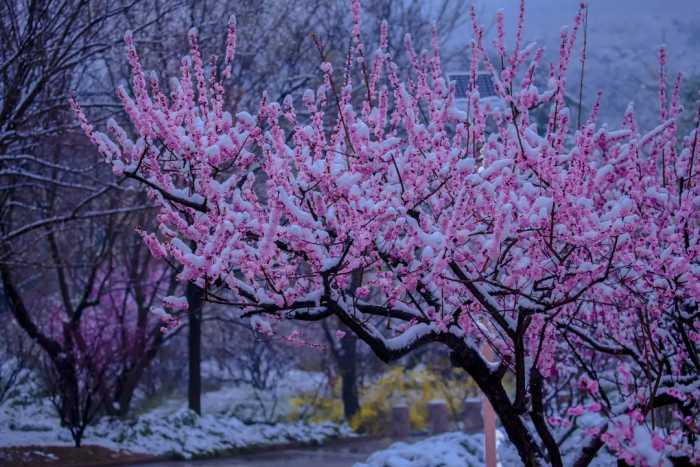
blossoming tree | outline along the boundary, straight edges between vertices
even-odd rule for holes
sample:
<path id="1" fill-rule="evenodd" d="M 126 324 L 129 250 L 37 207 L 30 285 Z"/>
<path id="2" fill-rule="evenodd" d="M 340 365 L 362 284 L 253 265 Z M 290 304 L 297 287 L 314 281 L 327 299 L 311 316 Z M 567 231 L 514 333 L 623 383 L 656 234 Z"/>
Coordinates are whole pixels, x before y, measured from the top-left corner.
<path id="1" fill-rule="evenodd" d="M 577 54 L 576 37 L 586 10 L 583 4 L 571 27 L 562 31 L 558 63 L 549 66 L 549 80 L 541 90 L 534 82 L 544 51 L 523 43 L 523 4 L 518 18 L 513 50 L 507 50 L 503 14 L 497 15 L 493 58 L 486 53 L 484 31 L 473 14 L 470 93 L 466 109 L 455 106 L 455 87 L 442 74 L 436 32 L 432 51 L 416 54 L 409 36 L 405 41 L 412 68 L 405 78 L 392 61 L 384 25 L 378 48 L 370 53 L 361 40 L 359 2 L 352 1 L 354 26 L 348 58 L 339 70 L 326 60 L 322 41 L 314 39 L 321 58 L 320 87 L 305 92 L 299 107 L 290 97 L 278 104 L 263 96 L 257 112 L 232 115 L 223 108 L 224 79 L 229 77 L 236 42 L 235 21 L 230 21 L 223 72 L 204 66 L 194 30 L 189 33 L 192 54 L 182 60 L 181 77 L 171 80 L 169 95 L 142 70 L 131 34 L 126 39 L 133 80 L 133 97 L 123 87 L 117 91 L 133 124 L 133 136 L 111 121 L 108 135 L 95 131 L 76 103 L 72 103 L 85 131 L 118 174 L 146 185 L 159 208 L 159 231 L 142 234 L 152 253 L 182 265 L 181 279 L 203 287 L 209 300 L 237 307 L 261 333 L 275 333 L 275 322 L 284 319 L 311 321 L 335 316 L 386 362 L 433 342 L 449 347 L 453 363 L 468 372 L 491 402 L 508 437 L 525 465 L 587 465 L 604 449 L 630 464 L 664 464 L 700 461 L 697 431 L 700 359 L 700 191 L 697 174 L 698 128 L 685 135 L 677 134 L 680 76 L 667 95 L 664 53 L 660 58 L 660 125 L 647 133 L 638 128 L 631 109 L 617 130 L 597 126 L 598 103 L 577 129 L 564 100 L 568 71 Z M 492 74 L 500 105 L 480 100 L 475 79 L 482 69 Z M 545 132 L 538 132 L 528 112 L 547 103 L 551 108 Z M 493 364 L 479 352 L 486 344 L 498 358 Z M 673 416 L 662 423 L 657 409 L 668 406 Z M 514 391 L 505 390 L 504 376 L 512 378 Z"/>
<path id="2" fill-rule="evenodd" d="M 102 414 L 121 417 L 128 416 L 137 387 L 146 371 L 156 357 L 161 347 L 173 334 L 166 335 L 157 317 L 150 311 L 160 298 L 167 303 L 174 299 L 167 294 L 177 289 L 174 272 L 144 252 L 145 248 L 137 239 L 119 242 L 125 259 L 109 254 L 109 249 L 105 248 L 104 261 L 95 261 L 85 275 L 74 282 L 64 278 L 66 295 L 53 294 L 37 299 L 27 300 L 27 295 L 7 287 L 9 298 L 20 311 L 18 321 L 25 320 L 20 325 L 30 329 L 32 338 L 45 350 L 41 360 L 47 389 L 62 424 L 68 428 L 76 446 L 81 445 L 86 427 Z"/>

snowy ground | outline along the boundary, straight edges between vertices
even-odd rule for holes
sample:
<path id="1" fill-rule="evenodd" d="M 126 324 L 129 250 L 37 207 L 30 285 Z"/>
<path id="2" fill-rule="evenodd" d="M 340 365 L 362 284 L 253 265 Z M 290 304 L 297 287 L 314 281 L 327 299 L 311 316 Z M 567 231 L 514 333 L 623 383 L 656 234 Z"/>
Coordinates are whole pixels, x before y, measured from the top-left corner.
<path id="1" fill-rule="evenodd" d="M 275 384 L 273 389 L 261 391 L 244 384 L 225 382 L 231 380 L 232 376 L 224 369 L 217 367 L 215 363 L 206 360 L 203 364 L 203 380 L 208 381 L 222 381 L 221 387 L 216 390 L 206 392 L 202 398 L 202 408 L 209 413 L 219 413 L 226 412 L 238 418 L 248 421 L 263 421 L 268 422 L 278 419 L 286 418 L 290 410 L 289 401 L 292 397 L 305 393 L 312 393 L 326 383 L 326 377 L 322 374 L 291 369 Z M 172 399 L 166 403 L 170 412 L 185 406 L 184 400 Z"/>
<path id="2" fill-rule="evenodd" d="M 479 434 L 453 433 L 448 433 L 443 435 L 437 436 L 411 444 L 400 442 L 394 444 L 388 448 L 374 453 L 367 459 L 366 463 L 356 464 L 356 467 L 424 467 L 433 466 L 456 467 L 476 467 L 484 465 L 483 435 Z"/>
<path id="3" fill-rule="evenodd" d="M 471 434 L 459 432 L 454 432 L 435 436 L 414 443 L 398 442 L 385 449 L 375 452 L 363 463 L 358 463 L 353 467 L 484 467 L 484 447 L 483 433 Z M 498 465 L 502 467 L 518 467 L 523 465 L 514 448 L 507 440 L 503 432 L 499 430 L 497 434 L 497 447 Z M 565 460 L 564 465 L 574 465 L 571 455 L 579 449 L 584 440 L 574 437 L 573 442 L 564 444 L 562 451 Z M 594 467 L 606 467 L 617 464 L 616 460 L 606 450 L 601 450 L 598 456 L 589 466 Z"/>
<path id="4" fill-rule="evenodd" d="M 482 433 L 470 434 L 459 432 L 454 432 L 434 436 L 414 443 L 398 442 L 383 450 L 378 451 L 373 454 L 363 463 L 354 464 L 356 467 L 484 467 L 484 439 Z M 499 463 L 503 467 L 520 465 L 519 461 L 512 451 L 503 446 L 503 436 L 501 432 L 497 432 L 497 440 Z"/>
<path id="5" fill-rule="evenodd" d="M 232 458 L 191 461 L 187 463 L 188 467 L 310 467 L 314 466 L 335 467 L 478 467 L 484 466 L 483 445 L 483 436 L 479 434 L 469 434 L 454 432 L 410 442 L 400 442 L 391 444 L 385 439 L 368 439 L 332 443 L 315 449 L 286 449 L 282 451 L 261 452 Z M 517 458 L 509 457 L 509 453 L 499 448 L 499 464 L 504 467 L 513 467 L 522 465 Z M 152 467 L 183 467 L 175 462 L 161 462 Z"/>
<path id="6" fill-rule="evenodd" d="M 251 465 L 288 467 L 321 465 L 346 466 L 367 467 L 450 467 L 455 466 L 480 467 L 484 465 L 483 434 L 448 433 L 413 442 L 397 442 L 387 447 L 387 440 L 362 441 L 356 438 L 355 447 L 333 444 L 313 450 L 292 449 L 287 452 L 265 452 L 265 447 L 274 444 L 299 443 L 317 445 L 334 439 L 354 436 L 349 427 L 328 423 L 321 424 L 287 423 L 245 423 L 235 416 L 241 404 L 251 397 L 245 387 L 225 386 L 204 395 L 203 405 L 207 410 L 201 417 L 187 410 L 185 401 L 175 398 L 163 401 L 158 407 L 130 420 L 103 418 L 87 430 L 83 444 L 101 446 L 112 450 L 155 455 L 171 455 L 183 458 L 208 457 L 256 448 L 263 452 L 248 455 L 247 461 Z M 4 402 L 0 403 L 0 447 L 31 446 L 72 446 L 72 440 L 67 429 L 61 427 L 50 401 L 42 394 L 38 382 L 30 373 L 26 373 Z M 497 435 L 499 463 L 504 467 L 522 465 L 500 431 Z M 290 373 L 290 380 L 280 386 L 290 391 L 299 384 L 312 384 L 313 374 Z M 616 463 L 608 453 L 603 452 L 592 466 L 600 467 Z M 584 440 L 573 435 L 563 448 L 566 457 L 568 449 L 578 448 Z M 207 466 L 230 465 L 225 458 L 219 463 L 212 461 L 190 461 L 188 465 Z"/>
<path id="7" fill-rule="evenodd" d="M 352 436 L 352 432 L 348 427 L 330 423 L 317 424 L 289 423 L 266 424 L 260 423 L 246 424 L 231 414 L 229 409 L 232 405 L 224 389 L 204 396 L 204 406 L 210 403 L 210 411 L 200 416 L 186 409 L 183 401 L 178 399 L 167 401 L 157 408 L 130 420 L 103 418 L 86 431 L 84 444 L 98 445 L 112 449 L 156 455 L 174 455 L 185 458 L 208 456 L 253 447 L 294 442 L 314 444 L 334 438 Z M 69 431 L 61 426 L 49 399 L 42 395 L 39 386 L 28 373 L 21 384 L 16 385 L 9 397 L 0 406 L 0 447 L 17 446 L 71 446 L 72 442 Z M 242 396 L 241 391 L 232 391 L 234 400 Z"/>

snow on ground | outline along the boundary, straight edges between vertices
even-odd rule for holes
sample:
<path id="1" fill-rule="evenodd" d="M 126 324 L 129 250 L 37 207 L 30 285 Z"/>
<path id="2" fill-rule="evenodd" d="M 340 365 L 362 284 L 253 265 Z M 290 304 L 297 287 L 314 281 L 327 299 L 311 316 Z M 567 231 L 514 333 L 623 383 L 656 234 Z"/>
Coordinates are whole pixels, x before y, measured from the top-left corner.
<path id="1" fill-rule="evenodd" d="M 472 434 L 460 432 L 453 432 L 435 436 L 413 443 L 398 442 L 385 449 L 372 454 L 365 463 L 357 463 L 354 467 L 483 467 L 485 463 L 484 452 L 484 438 L 482 433 Z M 497 432 L 497 443 L 500 466 L 516 466 L 521 464 L 512 449 L 507 449 L 503 442 L 503 436 L 502 432 Z"/>
<path id="2" fill-rule="evenodd" d="M 171 454 L 186 458 L 208 456 L 229 451 L 265 445 L 295 442 L 315 444 L 334 438 L 351 436 L 352 432 L 349 428 L 331 423 L 314 424 L 294 423 L 280 423 L 272 425 L 260 424 L 247 425 L 235 418 L 223 414 L 199 416 L 191 411 L 183 409 L 164 417 L 157 414 L 146 414 L 130 422 L 114 419 L 104 419 L 88 432 L 86 443 L 97 444 L 116 449 L 155 454 Z"/>
<path id="3" fill-rule="evenodd" d="M 482 433 L 470 434 L 459 432 L 453 432 L 430 437 L 414 443 L 398 442 L 393 444 L 387 448 L 374 453 L 363 463 L 358 463 L 353 467 L 481 467 L 485 465 L 483 444 L 484 440 Z M 509 443 L 503 432 L 498 430 L 496 434 L 498 465 L 502 467 L 518 467 L 523 465 L 513 445 Z M 569 441 L 562 446 L 562 454 L 565 459 L 565 465 L 573 465 L 574 454 L 578 454 L 581 446 L 587 442 L 580 430 L 570 437 Z M 589 466 L 594 467 L 605 467 L 617 464 L 616 460 L 610 453 L 603 449 Z"/>
<path id="4" fill-rule="evenodd" d="M 435 466 L 454 467 L 480 467 L 484 465 L 483 441 L 483 434 L 470 434 L 454 432 L 433 437 L 411 444 L 400 442 L 394 443 L 388 448 L 372 454 L 365 463 L 356 464 L 355 467 L 431 467 Z"/>
<path id="5" fill-rule="evenodd" d="M 315 424 L 291 423 L 264 424 L 260 423 L 246 424 L 226 411 L 211 411 L 200 416 L 184 408 L 181 400 L 167 402 L 157 408 L 135 418 L 125 420 L 109 418 L 103 418 L 87 429 L 83 444 L 100 445 L 111 449 L 156 455 L 173 455 L 184 458 L 212 456 L 218 453 L 266 445 L 295 442 L 313 444 L 334 438 L 352 436 L 352 432 L 347 426 L 330 423 Z M 14 387 L 8 397 L 0 405 L 0 447 L 30 445 L 47 446 L 51 445 L 70 446 L 72 441 L 69 431 L 61 426 L 50 400 L 42 394 L 41 387 L 31 374 L 25 374 L 21 383 Z M 223 409 L 227 400 L 222 389 L 212 397 L 221 404 L 219 408 Z"/>
<path id="6" fill-rule="evenodd" d="M 215 362 L 205 361 L 203 365 L 203 379 L 210 381 L 220 381 L 223 385 L 218 389 L 204 393 L 202 399 L 202 406 L 205 411 L 211 413 L 226 412 L 238 418 L 248 421 L 263 421 L 268 422 L 275 419 L 286 418 L 290 411 L 289 400 L 296 395 L 315 392 L 321 386 L 326 385 L 326 376 L 321 373 L 303 371 L 295 369 L 288 370 L 276 383 L 272 389 L 266 390 L 256 389 L 247 384 L 226 382 L 235 378 L 228 371 L 217 366 Z M 171 412 L 185 406 L 186 402 L 181 399 L 169 401 Z"/>

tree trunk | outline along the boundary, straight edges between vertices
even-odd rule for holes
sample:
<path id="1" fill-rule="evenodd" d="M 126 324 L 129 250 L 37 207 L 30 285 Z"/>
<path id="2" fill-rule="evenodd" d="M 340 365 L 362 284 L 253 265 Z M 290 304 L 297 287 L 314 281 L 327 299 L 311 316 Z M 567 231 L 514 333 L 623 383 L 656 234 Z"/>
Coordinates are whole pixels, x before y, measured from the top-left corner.
<path id="1" fill-rule="evenodd" d="M 126 417 L 129 413 L 135 390 L 139 383 L 147 365 L 139 362 L 136 366 L 126 371 L 121 377 L 120 386 L 119 391 L 115 394 L 112 403 L 111 411 L 110 415 L 121 417 Z"/>
<path id="2" fill-rule="evenodd" d="M 189 308 L 188 351 L 189 372 L 188 393 L 188 401 L 189 409 L 201 415 L 201 324 L 203 301 L 203 290 L 192 283 L 188 283 L 186 291 L 186 296 Z"/>
<path id="3" fill-rule="evenodd" d="M 75 447 L 81 447 L 82 432 L 81 428 L 82 422 L 81 405 L 78 382 L 75 372 L 75 365 L 72 356 L 58 357 L 58 359 L 53 361 L 55 372 L 56 395 L 59 399 L 58 410 L 62 423 L 68 426 L 74 441 Z"/>
<path id="4" fill-rule="evenodd" d="M 112 416 L 125 417 L 129 414 L 131 405 L 135 391 L 141 380 L 143 375 L 157 355 L 163 341 L 163 335 L 159 332 L 154 340 L 138 361 L 134 363 L 132 367 L 122 373 L 119 378 L 117 389 L 113 395 L 113 400 L 110 409 L 111 413 L 107 412 Z"/>
<path id="5" fill-rule="evenodd" d="M 342 379 L 342 397 L 345 419 L 349 422 L 359 411 L 358 381 L 357 366 L 357 337 L 351 333 L 347 333 L 341 340 L 341 350 L 338 363 Z"/>
<path id="6" fill-rule="evenodd" d="M 502 385 L 500 377 L 494 375 L 479 354 L 462 342 L 456 340 L 451 346 L 453 350 L 451 357 L 454 363 L 463 368 L 475 381 L 483 393 L 489 400 L 501 423 L 509 439 L 516 448 L 525 466 L 530 467 L 537 467 L 544 464 L 544 457 L 539 446 L 522 418 L 515 409 Z"/>
<path id="7" fill-rule="evenodd" d="M 62 346 L 55 340 L 40 331 L 32 319 L 11 277 L 9 268 L 4 264 L 0 263 L 0 274 L 4 291 L 10 310 L 19 326 L 46 352 L 51 361 L 52 369 L 55 373 L 52 377 L 51 383 L 56 385 L 55 389 L 56 395 L 59 399 L 57 409 L 61 422 L 69 427 L 76 447 L 80 447 L 84 429 L 83 420 L 88 414 L 81 416 L 80 393 L 72 345 L 72 333 L 64 325 L 66 347 Z"/>

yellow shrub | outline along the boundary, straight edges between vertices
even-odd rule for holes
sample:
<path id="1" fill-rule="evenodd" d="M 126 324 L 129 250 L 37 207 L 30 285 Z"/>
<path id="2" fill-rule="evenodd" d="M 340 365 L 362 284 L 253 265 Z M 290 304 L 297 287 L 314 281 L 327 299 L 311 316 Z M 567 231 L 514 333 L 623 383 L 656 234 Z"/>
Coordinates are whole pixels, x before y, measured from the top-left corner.
<path id="1" fill-rule="evenodd" d="M 447 370 L 440 371 L 422 365 L 407 371 L 403 366 L 394 366 L 371 384 L 360 389 L 360 409 L 350 422 L 352 428 L 360 432 L 376 434 L 386 431 L 391 419 L 391 407 L 401 402 L 408 406 L 411 425 L 413 430 L 422 430 L 427 427 L 428 415 L 428 403 L 432 400 L 441 399 L 446 402 L 450 416 L 454 421 L 459 420 L 464 398 L 476 394 L 476 386 L 463 372 Z M 318 397 L 314 394 L 306 393 L 290 400 L 291 407 L 290 418 L 296 418 L 305 413 L 311 414 L 309 419 L 313 421 L 329 420 L 342 421 L 343 417 L 342 402 L 340 398 L 340 380 L 333 389 L 331 397 Z"/>

